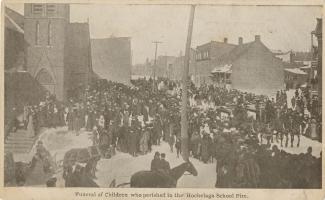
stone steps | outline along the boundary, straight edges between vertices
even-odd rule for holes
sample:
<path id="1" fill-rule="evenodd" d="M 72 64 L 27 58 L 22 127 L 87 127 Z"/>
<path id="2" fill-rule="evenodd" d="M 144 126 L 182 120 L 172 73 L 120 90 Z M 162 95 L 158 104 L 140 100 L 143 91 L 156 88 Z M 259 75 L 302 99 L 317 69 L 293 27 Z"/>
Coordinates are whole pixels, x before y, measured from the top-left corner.
<path id="1" fill-rule="evenodd" d="M 6 139 L 6 143 L 10 142 L 11 141 L 15 141 L 19 142 L 22 141 L 31 142 L 35 140 L 35 137 L 31 137 L 23 135 L 19 136 L 8 136 Z"/>
<path id="2" fill-rule="evenodd" d="M 5 152 L 20 153 L 29 153 L 35 142 L 37 138 L 38 137 L 33 137 L 29 136 L 26 130 L 16 130 L 18 131 L 14 133 L 10 133 L 10 135 L 6 138 L 4 148 Z"/>

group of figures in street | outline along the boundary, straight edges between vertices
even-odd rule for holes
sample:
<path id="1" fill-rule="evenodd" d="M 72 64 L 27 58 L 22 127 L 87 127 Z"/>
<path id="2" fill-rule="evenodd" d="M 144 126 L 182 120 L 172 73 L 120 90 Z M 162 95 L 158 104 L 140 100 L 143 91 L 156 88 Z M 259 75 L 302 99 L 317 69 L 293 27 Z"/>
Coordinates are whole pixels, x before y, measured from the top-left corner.
<path id="1" fill-rule="evenodd" d="M 278 93 L 275 100 L 261 95 L 256 95 L 236 90 L 204 85 L 197 87 L 192 83 L 189 88 L 189 111 L 188 115 L 189 123 L 189 148 L 190 156 L 205 163 L 216 163 L 216 170 L 217 178 L 215 187 L 264 188 L 319 188 L 321 184 L 321 159 L 312 156 L 312 147 L 306 149 L 306 153 L 298 155 L 288 153 L 284 150 L 279 150 L 278 146 L 287 146 L 290 138 L 291 148 L 296 137 L 298 147 L 301 135 L 318 140 L 320 139 L 321 112 L 316 112 L 314 107 L 317 99 L 311 98 L 309 90 L 297 90 L 294 98 L 297 102 L 302 101 L 306 103 L 297 103 L 289 108 L 286 100 L 286 93 L 282 91 Z M 55 97 L 47 96 L 43 102 L 36 106 L 31 105 L 35 127 L 48 127 L 67 126 L 69 131 L 79 135 L 81 128 L 92 132 L 93 147 L 98 147 L 100 157 L 88 158 L 86 166 L 65 166 L 64 175 L 67 187 L 98 187 L 94 181 L 97 163 L 100 158 L 110 158 L 115 155 L 116 151 L 128 153 L 134 157 L 152 152 L 152 145 L 160 145 L 162 141 L 169 143 L 171 153 L 176 150 L 177 157 L 181 152 L 180 125 L 180 101 L 181 91 L 179 83 L 168 80 L 159 80 L 159 87 L 151 80 L 140 79 L 132 81 L 133 87 L 122 84 L 104 80 L 99 80 L 85 87 L 81 87 L 67 103 L 63 104 L 56 101 Z M 158 161 L 153 160 L 152 171 L 168 174 L 170 169 L 163 158 Z M 255 105 L 256 118 L 248 117 L 248 105 Z M 292 162 L 296 167 L 292 169 Z"/>

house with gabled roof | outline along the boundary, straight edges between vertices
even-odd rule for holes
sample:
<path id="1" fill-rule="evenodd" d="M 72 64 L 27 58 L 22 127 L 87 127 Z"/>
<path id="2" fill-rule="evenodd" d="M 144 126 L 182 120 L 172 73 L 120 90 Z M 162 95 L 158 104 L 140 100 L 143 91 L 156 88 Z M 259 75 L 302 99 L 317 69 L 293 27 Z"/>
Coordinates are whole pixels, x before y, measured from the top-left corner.
<path id="1" fill-rule="evenodd" d="M 274 93 L 279 90 L 284 89 L 284 72 L 283 65 L 282 61 L 273 54 L 262 42 L 259 35 L 256 35 L 254 41 L 246 43 L 242 43 L 238 45 L 230 51 L 224 54 L 219 58 L 219 62 L 213 71 L 217 71 L 217 69 L 226 65 L 231 66 L 231 73 L 229 79 L 231 88 L 261 94 L 270 94 Z"/>

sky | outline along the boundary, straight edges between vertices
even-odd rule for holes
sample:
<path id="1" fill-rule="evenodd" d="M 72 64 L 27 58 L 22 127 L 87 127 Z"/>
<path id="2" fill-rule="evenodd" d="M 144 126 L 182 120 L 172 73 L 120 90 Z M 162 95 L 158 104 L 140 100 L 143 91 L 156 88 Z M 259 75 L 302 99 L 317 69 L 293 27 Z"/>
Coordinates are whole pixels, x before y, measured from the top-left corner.
<path id="1" fill-rule="evenodd" d="M 192 49 L 197 47 L 212 40 L 219 41 L 223 41 L 224 36 L 228 38 L 228 42 L 238 44 L 238 37 L 243 37 L 244 43 L 249 42 L 254 40 L 255 35 L 260 35 L 262 41 L 269 49 L 286 51 L 290 50 L 299 51 L 308 51 L 310 48 L 310 32 L 315 29 L 316 23 L 316 19 L 322 16 L 322 8 L 315 6 L 221 6 L 201 5 L 196 7 L 194 20 L 192 42 Z M 165 55 L 176 56 L 185 51 L 185 47 L 190 6 L 186 5 L 118 5 L 96 4 L 71 4 L 70 9 L 70 22 L 86 22 L 89 18 L 91 38 L 120 37 L 131 37 L 132 58 L 133 64 L 144 63 L 147 58 L 154 59 L 155 47 L 152 41 L 162 41 L 158 48 L 158 55 Z M 23 4 L 9 4 L 8 7 L 12 8 L 23 14 Z"/>

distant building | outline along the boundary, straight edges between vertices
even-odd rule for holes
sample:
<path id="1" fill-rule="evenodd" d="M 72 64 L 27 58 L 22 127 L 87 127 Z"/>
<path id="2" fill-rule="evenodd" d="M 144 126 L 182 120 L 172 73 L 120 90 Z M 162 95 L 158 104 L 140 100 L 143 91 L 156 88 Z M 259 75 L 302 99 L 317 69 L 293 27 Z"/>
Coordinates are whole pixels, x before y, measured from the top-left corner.
<path id="1" fill-rule="evenodd" d="M 151 60 L 147 59 L 145 63 L 141 64 L 137 64 L 132 67 L 132 74 L 135 80 L 137 78 L 142 78 L 146 77 L 147 79 L 154 76 L 154 69 L 156 77 L 165 78 L 176 81 L 180 81 L 182 79 L 182 75 L 184 67 L 184 62 L 185 56 L 180 53 L 179 56 L 170 56 L 164 55 L 158 56 L 156 66 L 156 68 L 154 64 L 154 59 Z M 190 58 L 189 75 L 194 83 L 195 80 L 196 71 L 196 67 L 195 55 L 196 57 L 195 49 L 191 49 L 190 54 Z"/>
<path id="2" fill-rule="evenodd" d="M 254 42 L 245 43 L 239 42 L 239 45 L 236 46 L 229 51 L 218 58 L 218 65 L 214 69 L 214 71 L 227 66 L 231 66 L 231 68 L 226 70 L 230 73 L 229 77 L 226 77 L 230 83 L 232 88 L 256 93 L 261 94 L 274 94 L 277 90 L 284 89 L 284 74 L 283 65 L 282 61 L 278 58 L 263 44 L 259 35 L 256 35 Z M 242 42 L 242 39 L 238 40 Z"/>
<path id="3" fill-rule="evenodd" d="M 164 55 L 166 56 L 158 56 L 156 64 L 156 66 L 155 67 L 153 63 L 153 67 L 156 69 L 152 69 L 155 71 L 155 75 L 156 77 L 160 77 L 174 79 L 175 77 L 175 73 L 177 73 L 177 69 L 174 68 L 174 63 L 177 58 L 174 56 L 170 56 Z"/>
<path id="4" fill-rule="evenodd" d="M 286 89 L 294 89 L 298 88 L 302 86 L 306 86 L 306 85 L 308 78 L 308 73 L 307 73 L 302 70 L 298 68 L 286 68 L 284 69 L 285 79 L 285 83 Z"/>
<path id="5" fill-rule="evenodd" d="M 149 79 L 153 74 L 153 62 L 149 61 L 149 58 L 147 58 L 145 63 L 138 64 L 132 65 L 132 70 L 131 75 L 132 73 L 132 79 L 146 78 Z"/>
<path id="6" fill-rule="evenodd" d="M 290 54 L 290 63 L 294 64 L 299 67 L 306 65 L 307 62 L 311 62 L 315 60 L 315 59 L 312 52 L 308 51 L 310 52 L 299 52 L 291 51 Z"/>
<path id="7" fill-rule="evenodd" d="M 129 37 L 110 37 L 112 38 L 94 39 L 91 40 L 92 64 L 93 69 L 95 73 L 100 75 L 101 78 L 125 84 L 130 84 L 131 76 L 132 61 L 131 52 L 131 42 Z"/>
<path id="8" fill-rule="evenodd" d="M 271 50 L 272 52 L 275 56 L 275 57 L 279 58 L 282 62 L 290 64 L 292 61 L 292 51 L 283 52 L 279 50 Z"/>
<path id="9" fill-rule="evenodd" d="M 274 55 L 278 58 L 279 58 L 283 61 L 283 65 L 285 69 L 285 80 L 286 88 L 289 89 L 294 89 L 301 86 L 301 85 L 306 86 L 310 86 L 314 88 L 315 77 L 317 73 L 317 62 L 314 55 L 313 54 L 313 49 L 312 47 L 312 51 L 304 52 L 289 51 L 287 52 L 273 51 Z"/>
<path id="10" fill-rule="evenodd" d="M 317 62 L 317 73 L 315 81 L 315 84 L 317 84 L 318 97 L 319 101 L 319 109 L 318 109 L 321 113 L 322 107 L 322 44 L 323 46 L 322 39 L 322 18 L 317 18 L 317 24 L 315 30 L 311 32 L 312 36 L 314 35 L 317 39 L 317 46 L 312 43 L 312 46 L 314 50 L 314 55 L 316 56 Z"/>
<path id="11" fill-rule="evenodd" d="M 170 71 L 170 79 L 175 80 L 182 80 L 182 77 L 184 68 L 185 60 L 185 56 L 180 54 L 174 61 L 170 66 L 171 70 Z M 192 81 L 195 82 L 196 78 L 196 62 L 195 57 L 196 59 L 196 54 L 195 49 L 190 49 L 190 58 L 189 63 L 190 61 L 189 70 L 189 76 L 190 76 Z"/>

